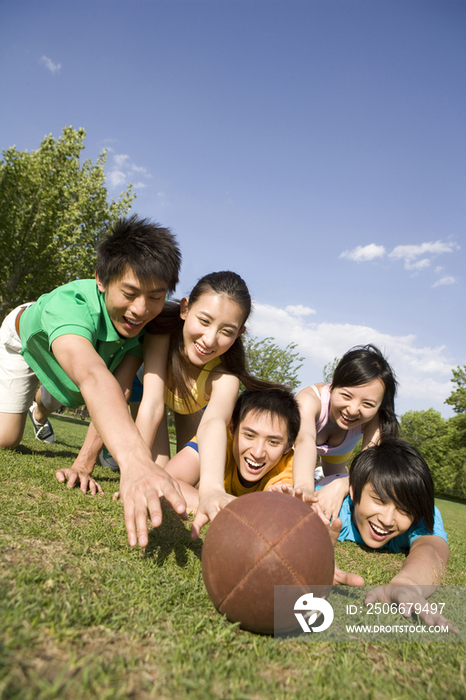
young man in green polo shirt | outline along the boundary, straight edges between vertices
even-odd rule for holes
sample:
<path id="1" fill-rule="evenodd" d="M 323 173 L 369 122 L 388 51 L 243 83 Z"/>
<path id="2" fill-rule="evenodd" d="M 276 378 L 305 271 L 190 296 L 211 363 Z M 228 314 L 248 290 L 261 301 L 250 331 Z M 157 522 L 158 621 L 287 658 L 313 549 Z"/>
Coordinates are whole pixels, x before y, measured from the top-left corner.
<path id="1" fill-rule="evenodd" d="M 47 397 L 37 396 L 38 402 L 31 410 L 34 424 L 44 425 L 55 403 L 72 407 L 86 404 L 96 429 L 119 463 L 121 474 L 120 492 L 125 508 L 125 519 L 130 545 L 136 544 L 136 529 L 140 546 L 147 545 L 147 509 L 155 527 L 161 523 L 160 497 L 165 496 L 179 514 L 185 512 L 185 504 L 177 485 L 164 471 L 153 463 L 150 453 L 129 415 L 123 394 L 112 373 L 127 353 L 134 356 L 136 365 L 141 360 L 143 327 L 161 312 L 167 292 L 175 289 L 178 279 L 181 256 L 174 237 L 169 230 L 135 216 L 119 221 L 98 249 L 95 280 L 77 280 L 40 297 L 34 304 L 19 307 L 7 316 L 0 330 L 0 448 L 15 448 L 21 441 L 28 412 L 39 380 L 45 388 Z"/>

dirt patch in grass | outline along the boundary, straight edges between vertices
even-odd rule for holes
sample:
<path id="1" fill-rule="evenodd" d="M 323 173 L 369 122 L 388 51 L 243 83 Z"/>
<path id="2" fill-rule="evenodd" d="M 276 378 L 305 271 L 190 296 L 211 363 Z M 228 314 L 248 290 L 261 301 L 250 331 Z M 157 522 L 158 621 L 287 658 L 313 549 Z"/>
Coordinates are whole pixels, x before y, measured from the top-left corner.
<path id="1" fill-rule="evenodd" d="M 154 697 L 154 690 L 160 683 L 162 674 L 157 663 L 157 651 L 153 638 L 137 642 L 127 633 L 118 632 L 100 627 L 72 631 L 73 639 L 58 639 L 43 630 L 30 648 L 9 652 L 9 674 L 0 685 L 0 697 L 11 697 L 22 688 L 29 688 L 32 695 L 42 693 L 71 700 L 77 698 L 96 697 L 137 698 L 143 700 Z M 165 697 L 157 693 L 156 698 Z"/>
<path id="2" fill-rule="evenodd" d="M 0 566 L 4 569 L 12 569 L 25 563 L 32 564 L 39 564 L 44 568 L 49 568 L 55 565 L 57 561 L 64 562 L 69 552 L 69 548 L 62 542 L 46 542 L 36 539 L 24 539 L 20 542 L 15 541 L 13 537 L 6 535 L 2 535 L 0 541 L 3 540 L 4 544 L 1 549 L 1 555 Z"/>

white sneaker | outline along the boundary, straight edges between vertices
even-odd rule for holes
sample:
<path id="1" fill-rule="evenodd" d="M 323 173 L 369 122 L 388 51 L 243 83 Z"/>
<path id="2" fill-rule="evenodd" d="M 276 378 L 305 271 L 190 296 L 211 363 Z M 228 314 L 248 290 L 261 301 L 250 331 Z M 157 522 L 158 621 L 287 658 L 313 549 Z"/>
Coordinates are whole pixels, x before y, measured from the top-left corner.
<path id="1" fill-rule="evenodd" d="M 39 423 L 34 416 L 34 412 L 37 405 L 34 401 L 32 405 L 28 410 L 28 414 L 32 421 L 35 434 L 35 438 L 43 442 L 49 443 L 53 443 L 55 441 L 55 437 L 53 429 L 49 421 L 47 420 L 43 423 Z"/>
<path id="2" fill-rule="evenodd" d="M 112 471 L 119 472 L 119 465 L 110 454 L 106 448 L 104 447 L 99 455 L 99 461 L 102 466 L 111 469 Z"/>

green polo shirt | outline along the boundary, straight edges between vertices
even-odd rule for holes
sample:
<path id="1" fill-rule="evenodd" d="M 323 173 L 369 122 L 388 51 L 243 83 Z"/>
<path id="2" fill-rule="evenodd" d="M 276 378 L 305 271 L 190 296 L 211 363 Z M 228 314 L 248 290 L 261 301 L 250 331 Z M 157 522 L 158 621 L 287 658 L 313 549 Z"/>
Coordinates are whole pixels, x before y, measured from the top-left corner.
<path id="1" fill-rule="evenodd" d="M 42 383 L 53 396 L 67 406 L 76 407 L 83 404 L 84 400 L 78 388 L 66 374 L 55 358 L 51 349 L 52 342 L 57 338 L 64 335 L 77 335 L 88 339 L 111 373 L 117 368 L 126 353 L 142 358 L 142 339 L 145 329 L 137 337 L 125 339 L 119 336 L 111 321 L 106 308 L 104 294 L 99 291 L 94 279 L 74 281 L 40 297 L 35 303 L 24 311 L 20 319 L 21 354 Z"/>

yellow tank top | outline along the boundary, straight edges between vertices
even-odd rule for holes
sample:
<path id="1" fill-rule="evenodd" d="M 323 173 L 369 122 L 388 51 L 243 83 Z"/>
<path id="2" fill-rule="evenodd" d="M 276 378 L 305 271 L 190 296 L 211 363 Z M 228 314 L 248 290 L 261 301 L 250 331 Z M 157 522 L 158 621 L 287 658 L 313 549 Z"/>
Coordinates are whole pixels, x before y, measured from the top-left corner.
<path id="1" fill-rule="evenodd" d="M 176 396 L 173 393 L 166 385 L 165 388 L 165 404 L 177 413 L 182 415 L 186 415 L 197 412 L 205 407 L 210 399 L 210 396 L 206 398 L 205 391 L 205 384 L 212 369 L 221 363 L 221 357 L 218 357 L 205 364 L 201 371 L 191 390 L 191 396 L 187 401 Z"/>

